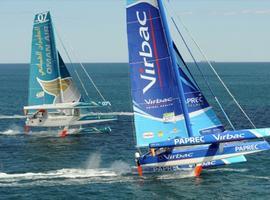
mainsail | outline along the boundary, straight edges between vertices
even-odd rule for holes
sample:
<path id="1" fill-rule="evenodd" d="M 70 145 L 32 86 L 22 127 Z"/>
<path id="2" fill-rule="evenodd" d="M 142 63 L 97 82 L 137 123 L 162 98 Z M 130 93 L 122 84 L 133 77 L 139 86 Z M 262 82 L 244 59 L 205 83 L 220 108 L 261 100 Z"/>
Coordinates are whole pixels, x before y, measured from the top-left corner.
<path id="1" fill-rule="evenodd" d="M 184 137 L 188 136 L 185 126 L 181 104 L 178 93 L 178 86 L 176 82 L 176 77 L 172 69 L 172 65 L 161 21 L 159 12 L 156 1 L 128 1 L 127 14 L 127 28 L 128 36 L 129 58 L 131 77 L 131 83 L 134 113 L 137 143 L 137 146 L 146 146 L 150 143 L 165 140 L 169 138 Z"/>
<path id="2" fill-rule="evenodd" d="M 160 12 L 157 0 L 142 0 L 134 1 L 127 1 L 127 25 L 130 69 L 131 73 L 131 82 L 135 125 L 136 131 L 137 147 L 146 146 L 150 143 L 162 141 L 179 137 L 189 137 L 188 129 L 185 120 L 190 120 L 190 125 L 193 135 L 191 136 L 220 132 L 224 130 L 219 120 L 201 92 L 194 82 L 185 73 L 182 69 L 186 63 L 178 61 L 179 71 L 182 85 L 177 84 L 177 78 L 172 61 L 172 53 L 177 53 L 169 50 L 168 43 L 174 42 L 167 40 L 160 14 Z M 189 119 L 184 118 L 184 105 Z M 182 90 L 184 99 L 181 101 L 181 94 L 178 93 Z"/>
<path id="3" fill-rule="evenodd" d="M 29 89 L 28 106 L 37 105 L 48 104 L 61 103 L 76 102 L 80 100 L 81 96 L 72 79 L 59 53 L 56 48 L 53 28 L 52 23 L 51 16 L 49 12 L 35 14 L 34 23 L 32 41 L 31 66 L 30 67 Z"/>

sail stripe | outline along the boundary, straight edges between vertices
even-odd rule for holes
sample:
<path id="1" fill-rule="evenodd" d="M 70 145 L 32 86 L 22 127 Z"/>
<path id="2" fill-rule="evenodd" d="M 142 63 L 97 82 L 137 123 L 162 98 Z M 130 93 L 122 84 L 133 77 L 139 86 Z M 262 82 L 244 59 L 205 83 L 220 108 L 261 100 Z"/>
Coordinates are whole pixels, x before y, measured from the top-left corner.
<path id="1" fill-rule="evenodd" d="M 164 60 L 168 60 L 171 58 L 169 57 L 162 57 L 164 58 L 150 59 L 147 61 L 151 62 L 155 62 L 159 61 L 159 62 Z M 130 62 L 130 64 L 142 64 L 145 62 L 141 61 L 139 62 Z"/>
<path id="2" fill-rule="evenodd" d="M 150 22 L 151 32 L 151 33 L 153 40 L 154 56 L 155 54 L 157 68 L 158 74 L 160 85 L 161 89 L 163 85 L 162 83 L 162 80 L 160 72 L 160 64 L 158 58 L 158 54 L 157 50 L 156 39 L 155 37 L 153 24 L 151 12 L 149 11 Z"/>

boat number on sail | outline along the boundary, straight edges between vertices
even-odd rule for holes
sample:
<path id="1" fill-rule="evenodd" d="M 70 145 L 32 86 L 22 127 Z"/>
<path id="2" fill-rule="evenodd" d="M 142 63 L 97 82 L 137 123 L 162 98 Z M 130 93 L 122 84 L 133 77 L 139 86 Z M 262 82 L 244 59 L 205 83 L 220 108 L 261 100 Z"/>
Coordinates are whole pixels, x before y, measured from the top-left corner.
<path id="1" fill-rule="evenodd" d="M 154 63 L 152 62 L 153 58 L 152 48 L 149 42 L 150 38 L 149 29 L 150 28 L 146 26 L 147 21 L 147 17 L 145 12 L 141 13 L 138 10 L 136 13 L 139 24 L 141 25 L 139 29 L 139 33 L 143 41 L 141 45 L 141 50 L 139 53 L 140 56 L 143 57 L 143 58 L 145 69 L 140 69 L 140 73 L 144 73 L 139 76 L 143 79 L 148 81 L 148 83 L 143 89 L 143 94 L 147 92 L 156 82 L 155 72 Z"/>
<path id="2" fill-rule="evenodd" d="M 45 13 L 41 13 L 37 15 L 37 19 L 36 22 L 39 23 L 43 23 L 47 21 L 46 18 L 47 20 L 47 16 L 48 12 L 43 12 Z"/>

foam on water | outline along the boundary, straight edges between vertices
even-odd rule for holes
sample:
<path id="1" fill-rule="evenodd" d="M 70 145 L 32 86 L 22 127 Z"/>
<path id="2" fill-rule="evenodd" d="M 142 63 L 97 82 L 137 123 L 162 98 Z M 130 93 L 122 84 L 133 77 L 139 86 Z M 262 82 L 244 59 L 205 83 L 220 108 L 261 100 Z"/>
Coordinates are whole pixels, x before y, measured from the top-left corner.
<path id="1" fill-rule="evenodd" d="M 206 169 L 211 172 L 212 171 L 216 171 L 229 172 L 233 172 L 244 173 L 249 171 L 249 169 L 243 168 L 239 169 L 233 168 L 217 168 L 213 169 Z"/>
<path id="2" fill-rule="evenodd" d="M 242 175 L 242 177 L 253 179 L 260 179 L 269 181 L 270 179 L 270 177 L 268 176 L 263 176 L 249 175 Z"/>
<path id="3" fill-rule="evenodd" d="M 56 184 L 65 185 L 83 184 L 96 183 L 107 183 L 136 181 L 136 176 L 128 176 L 130 170 L 130 166 L 126 163 L 122 161 L 116 161 L 108 168 L 98 168 L 101 160 L 101 156 L 99 152 L 92 154 L 89 158 L 86 163 L 86 168 L 66 168 L 52 171 L 42 172 L 12 173 L 6 173 L 0 172 L 0 186 L 5 187 L 15 187 L 20 186 L 20 187 L 32 185 L 58 185 Z"/>
<path id="4" fill-rule="evenodd" d="M 4 135 L 8 136 L 11 135 L 9 136 L 14 135 L 19 135 L 23 134 L 23 129 L 21 127 L 14 124 L 12 125 L 7 129 L 3 131 L 0 131 L 0 135 Z"/>
<path id="5" fill-rule="evenodd" d="M 83 179 L 82 183 L 94 181 L 95 182 L 102 182 L 110 180 L 111 181 L 116 181 L 121 179 L 118 174 L 110 169 L 81 169 L 72 168 L 68 169 L 62 169 L 53 171 L 43 172 L 39 172 L 37 173 L 31 172 L 14 174 L 0 173 L 0 186 L 16 186 L 20 184 L 25 185 L 40 183 L 42 180 L 44 184 L 49 182 L 52 184 L 57 182 L 61 182 L 61 184 L 70 184 L 75 181 L 80 182 L 79 180 Z"/>

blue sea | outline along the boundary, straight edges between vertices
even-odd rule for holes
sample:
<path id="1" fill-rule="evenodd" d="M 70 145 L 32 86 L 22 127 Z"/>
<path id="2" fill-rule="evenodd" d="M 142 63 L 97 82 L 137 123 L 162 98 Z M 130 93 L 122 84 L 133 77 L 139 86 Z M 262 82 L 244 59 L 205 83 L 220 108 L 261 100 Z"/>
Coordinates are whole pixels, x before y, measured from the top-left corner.
<path id="1" fill-rule="evenodd" d="M 171 174 L 146 177 L 141 178 L 130 174 L 130 167 L 134 165 L 134 157 L 135 147 L 131 100 L 130 95 L 130 86 L 128 65 L 124 63 L 108 63 L 98 64 L 93 63 L 84 65 L 105 98 L 112 102 L 112 111 L 118 113 L 118 120 L 104 124 L 112 129 L 112 133 L 91 133 L 85 132 L 81 134 L 60 138 L 57 133 L 46 131 L 38 131 L 27 134 L 23 134 L 24 119 L 22 118 L 23 112 L 23 106 L 27 104 L 28 86 L 28 74 L 29 66 L 25 64 L 0 64 L 0 71 L 0 199 L 46 199 L 50 200 L 57 199 L 189 199 L 270 199 L 270 152 L 263 152 L 247 156 L 248 162 L 206 170 L 197 178 Z M 270 63 L 212 63 L 224 81 L 257 127 L 270 127 Z M 203 62 L 201 67 L 212 87 L 237 129 L 252 127 L 244 117 L 214 75 Z M 194 76 L 212 105 L 217 109 L 217 106 L 206 87 L 200 75 L 192 65 Z M 78 69 L 90 95 L 93 100 L 100 100 L 97 93 L 85 75 Z M 220 111 L 216 109 L 218 115 L 227 128 L 230 128 Z M 73 68 L 69 66 L 71 73 Z"/>

